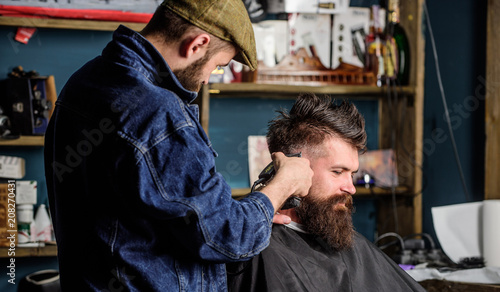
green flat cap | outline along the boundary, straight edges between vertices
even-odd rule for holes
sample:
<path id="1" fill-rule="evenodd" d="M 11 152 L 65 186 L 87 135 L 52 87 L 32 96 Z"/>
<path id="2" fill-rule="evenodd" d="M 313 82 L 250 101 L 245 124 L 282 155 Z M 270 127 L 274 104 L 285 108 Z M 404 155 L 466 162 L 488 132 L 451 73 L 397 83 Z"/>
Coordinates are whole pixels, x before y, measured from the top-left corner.
<path id="1" fill-rule="evenodd" d="M 242 0 L 165 0 L 162 4 L 173 12 L 199 28 L 215 36 L 233 43 L 241 50 L 234 58 L 237 61 L 247 65 L 254 71 L 257 67 L 257 63 L 256 48 L 253 28 L 246 9 Z"/>

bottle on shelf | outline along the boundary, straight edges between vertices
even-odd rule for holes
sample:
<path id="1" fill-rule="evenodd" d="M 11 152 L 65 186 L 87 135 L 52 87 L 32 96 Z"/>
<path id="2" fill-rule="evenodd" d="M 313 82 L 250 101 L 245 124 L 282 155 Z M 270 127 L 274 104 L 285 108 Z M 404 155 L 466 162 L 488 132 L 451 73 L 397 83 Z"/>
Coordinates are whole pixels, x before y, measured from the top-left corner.
<path id="1" fill-rule="evenodd" d="M 385 49 L 384 47 L 385 41 L 385 37 L 382 31 L 379 20 L 379 5 L 372 5 L 370 9 L 370 15 L 369 32 L 366 36 L 365 45 L 366 50 L 365 65 L 366 70 L 375 74 L 377 81 L 377 86 L 381 86 L 385 75 L 384 54 Z"/>
<path id="2" fill-rule="evenodd" d="M 397 50 L 397 44 L 395 39 L 392 34 L 388 33 L 388 25 L 386 25 L 385 30 L 384 36 L 385 40 L 384 45 L 384 54 L 383 58 L 384 62 L 385 74 L 383 81 L 383 84 L 390 84 L 390 82 L 397 79 L 398 66 L 399 62 Z"/>
<path id="3" fill-rule="evenodd" d="M 400 11 L 399 0 L 388 0 L 387 11 L 387 18 L 386 33 L 387 37 L 393 39 L 395 43 L 396 47 L 396 61 L 395 65 L 396 75 L 398 81 L 400 85 L 408 85 L 409 83 L 410 54 L 409 49 L 409 43 L 408 38 L 404 29 L 400 24 Z"/>

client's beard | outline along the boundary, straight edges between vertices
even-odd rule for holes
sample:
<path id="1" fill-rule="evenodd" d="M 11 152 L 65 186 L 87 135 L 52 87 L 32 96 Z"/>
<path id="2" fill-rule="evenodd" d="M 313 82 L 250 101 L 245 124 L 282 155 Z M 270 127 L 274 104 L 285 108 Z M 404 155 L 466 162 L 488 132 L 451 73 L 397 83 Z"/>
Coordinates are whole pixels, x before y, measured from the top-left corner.
<path id="1" fill-rule="evenodd" d="M 329 246 L 337 250 L 343 250 L 352 247 L 354 230 L 352 221 L 353 205 L 352 195 L 338 195 L 325 199 L 316 199 L 308 196 L 304 197 L 300 206 L 295 209 L 298 216 L 308 232 L 312 234 L 318 235 L 329 244 Z M 345 203 L 345 208 L 334 208 L 338 202 Z"/>

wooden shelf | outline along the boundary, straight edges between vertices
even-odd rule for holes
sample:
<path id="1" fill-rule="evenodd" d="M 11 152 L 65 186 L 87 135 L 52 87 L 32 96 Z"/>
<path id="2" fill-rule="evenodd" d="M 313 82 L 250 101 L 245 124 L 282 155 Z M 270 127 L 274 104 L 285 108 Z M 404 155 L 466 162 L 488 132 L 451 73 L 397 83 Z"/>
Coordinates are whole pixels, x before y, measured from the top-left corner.
<path id="1" fill-rule="evenodd" d="M 366 188 L 361 186 L 357 186 L 356 189 L 356 193 L 354 196 L 360 197 L 363 196 L 383 196 L 392 195 L 393 191 L 389 188 L 374 187 L 370 188 Z M 397 195 L 412 195 L 409 188 L 405 186 L 399 186 L 394 189 L 394 193 Z"/>
<path id="2" fill-rule="evenodd" d="M 46 245 L 42 247 L 16 247 L 15 250 L 15 256 L 16 258 L 21 257 L 50 257 L 57 256 L 57 246 L 55 245 Z M 1 247 L 0 250 L 0 258 L 4 258 L 9 257 L 9 248 L 7 247 Z"/>
<path id="3" fill-rule="evenodd" d="M 392 194 L 392 190 L 387 188 L 374 187 L 369 189 L 362 187 L 356 187 L 356 192 L 355 197 L 372 196 L 386 196 Z M 232 190 L 232 197 L 236 198 L 244 196 L 250 193 L 251 189 L 249 188 L 236 188 Z M 409 187 L 404 186 L 400 186 L 395 189 L 395 195 L 411 195 Z"/>
<path id="4" fill-rule="evenodd" d="M 281 98 L 290 98 L 290 96 L 296 96 L 300 93 L 307 92 L 311 92 L 317 94 L 324 94 L 358 96 L 371 97 L 376 98 L 386 94 L 386 87 L 346 85 L 305 86 L 301 86 L 280 84 L 266 84 L 245 82 L 243 83 L 214 83 L 208 85 L 208 90 L 211 97 L 224 97 L 247 96 L 251 96 Z M 415 87 L 405 86 L 397 89 L 398 93 L 402 94 L 411 95 L 415 95 Z"/>
<path id="5" fill-rule="evenodd" d="M 44 146 L 44 136 L 21 136 L 20 138 L 16 139 L 10 139 L 0 140 L 0 146 Z"/>
<path id="6" fill-rule="evenodd" d="M 39 18 L 17 17 L 0 16 L 0 25 L 8 26 L 46 28 L 69 29 L 88 30 L 109 31 L 113 31 L 121 24 L 122 24 L 134 30 L 139 31 L 145 27 L 146 23 L 119 22 L 109 21 L 82 20 L 70 19 L 59 19 Z"/>

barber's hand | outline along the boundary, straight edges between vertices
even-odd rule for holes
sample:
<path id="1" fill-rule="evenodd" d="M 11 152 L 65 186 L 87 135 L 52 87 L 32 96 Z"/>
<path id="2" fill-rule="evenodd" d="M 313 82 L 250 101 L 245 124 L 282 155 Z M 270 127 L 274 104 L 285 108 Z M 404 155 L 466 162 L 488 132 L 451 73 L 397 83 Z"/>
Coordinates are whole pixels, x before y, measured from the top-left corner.
<path id="1" fill-rule="evenodd" d="M 291 196 L 303 197 L 307 195 L 312 183 L 313 172 L 310 166 L 309 160 L 305 158 L 293 157 L 288 157 L 280 152 L 272 153 L 273 162 L 276 172 L 274 177 L 266 186 L 261 189 L 261 192 L 267 195 L 271 201 L 276 212 L 280 208 L 287 198 Z"/>
<path id="2" fill-rule="evenodd" d="M 291 218 L 289 216 L 277 213 L 276 213 L 273 218 L 273 221 L 271 221 L 275 224 L 289 224 L 291 222 Z"/>

